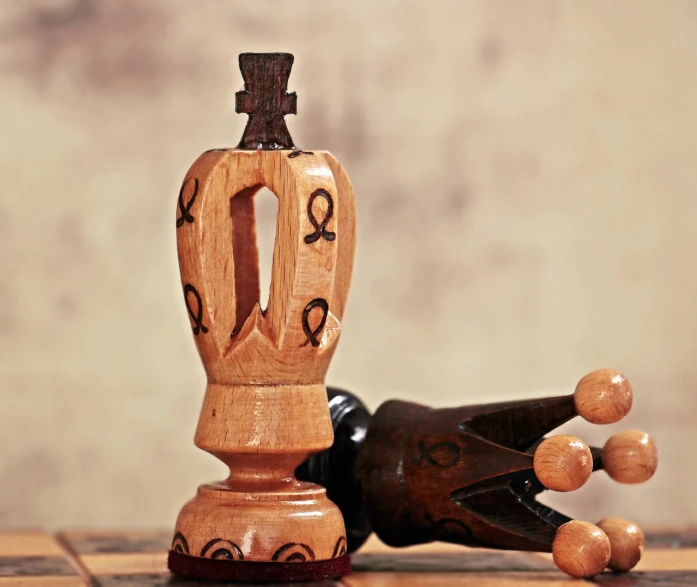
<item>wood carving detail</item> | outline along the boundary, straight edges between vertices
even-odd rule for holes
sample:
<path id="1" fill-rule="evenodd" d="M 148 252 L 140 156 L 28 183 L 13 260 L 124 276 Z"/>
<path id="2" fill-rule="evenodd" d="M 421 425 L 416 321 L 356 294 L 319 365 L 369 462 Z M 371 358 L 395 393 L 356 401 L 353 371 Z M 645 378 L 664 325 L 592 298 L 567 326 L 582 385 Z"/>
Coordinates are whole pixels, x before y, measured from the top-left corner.
<path id="1" fill-rule="evenodd" d="M 195 202 L 199 187 L 199 182 L 197 178 L 190 177 L 185 180 L 180 189 L 178 200 L 178 205 L 181 216 L 176 221 L 176 227 L 179 228 L 183 226 L 185 222 L 188 223 L 193 223 L 195 219 L 191 214 L 190 211 Z M 184 201 L 184 193 L 187 186 L 193 180 L 193 190 L 186 203 Z"/>
<path id="2" fill-rule="evenodd" d="M 345 555 L 347 550 L 347 541 L 345 535 L 338 538 L 333 551 L 332 558 L 336 558 L 336 557 Z"/>
<path id="3" fill-rule="evenodd" d="M 293 159 L 301 155 L 313 155 L 314 153 L 310 151 L 305 151 L 298 149 L 294 149 L 294 150 L 286 156 L 290 159 Z"/>
<path id="4" fill-rule="evenodd" d="M 302 327 L 307 339 L 301 346 L 305 347 L 308 343 L 317 348 L 321 343 L 317 337 L 324 329 L 329 311 L 329 307 L 327 301 L 321 298 L 316 298 L 307 304 L 302 314 Z M 314 308 L 319 308 L 322 314 L 318 324 L 313 330 L 311 327 L 309 322 L 311 313 Z"/>
<path id="5" fill-rule="evenodd" d="M 334 204 L 332 196 L 324 189 L 320 188 L 312 193 L 308 201 L 307 208 L 308 217 L 310 222 L 315 229 L 313 233 L 309 234 L 304 237 L 305 244 L 311 244 L 322 238 L 328 241 L 334 241 L 336 237 L 336 233 L 326 230 L 327 225 L 334 213 Z M 314 214 L 313 205 L 318 196 L 324 198 L 327 203 L 327 208 L 323 220 L 319 224 Z"/>
<path id="6" fill-rule="evenodd" d="M 439 442 L 426 446 L 424 439 L 418 441 L 418 453 L 415 458 L 416 464 L 424 462 L 440 468 L 448 468 L 454 466 L 458 462 L 460 455 L 460 449 L 457 443 L 451 442 Z"/>
<path id="7" fill-rule="evenodd" d="M 194 284 L 201 301 L 202 314 L 199 322 L 210 332 L 195 339 L 210 381 L 224 383 L 315 383 L 323 378 L 338 340 L 353 260 L 355 213 L 351 186 L 343 169 L 329 153 L 319 152 L 293 160 L 287 159 L 287 152 L 229 150 L 204 153 L 192 167 L 187 177 L 198 179 L 197 197 L 190 213 L 196 221 L 177 232 L 182 284 Z M 279 198 L 276 240 L 274 246 L 271 288 L 265 311 L 261 308 L 254 208 L 255 193 L 264 185 Z M 198 298 L 188 292 L 190 316 L 195 329 L 198 322 Z M 303 320 L 303 312 L 311 300 L 325 300 L 315 303 L 309 321 Z M 187 197 L 193 188 L 193 180 L 188 182 L 182 198 L 186 210 Z"/>
<path id="8" fill-rule="evenodd" d="M 272 561 L 285 562 L 306 562 L 315 560 L 315 554 L 311 548 L 308 545 L 300 543 L 287 543 L 280 547 L 273 555 L 271 559 Z"/>
<path id="9" fill-rule="evenodd" d="M 193 285 L 187 283 L 184 287 L 184 293 L 187 310 L 193 323 L 193 331 L 194 335 L 198 335 L 201 332 L 205 334 L 208 333 L 208 328 L 203 323 L 203 306 L 200 294 Z M 190 293 L 196 303 L 195 308 L 191 306 Z"/>
<path id="10" fill-rule="evenodd" d="M 240 560 L 244 560 L 244 556 L 239 546 L 235 543 L 231 541 L 219 538 L 215 538 L 208 541 L 203 548 L 200 555 L 202 557 L 214 559 Z"/>
<path id="11" fill-rule="evenodd" d="M 171 547 L 172 550 L 183 554 L 190 554 L 189 546 L 186 539 L 181 532 L 177 532 L 174 536 L 173 541 Z"/>

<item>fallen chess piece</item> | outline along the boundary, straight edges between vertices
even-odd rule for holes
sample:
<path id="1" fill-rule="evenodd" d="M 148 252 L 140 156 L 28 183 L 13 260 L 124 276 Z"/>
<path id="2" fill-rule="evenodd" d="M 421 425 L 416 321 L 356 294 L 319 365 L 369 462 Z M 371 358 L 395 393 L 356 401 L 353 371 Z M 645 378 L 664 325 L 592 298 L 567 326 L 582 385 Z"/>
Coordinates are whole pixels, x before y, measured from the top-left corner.
<path id="1" fill-rule="evenodd" d="M 606 568 L 627 572 L 639 562 L 644 548 L 644 534 L 636 524 L 619 518 L 608 518 L 595 525 L 570 518 L 535 499 L 543 490 L 572 491 L 584 485 L 593 471 L 602 470 L 619 483 L 641 483 L 651 478 L 657 468 L 657 450 L 650 436 L 638 430 L 627 430 L 611 436 L 602 449 L 590 447 L 580 439 L 567 435 L 543 436 L 578 415 L 594 424 L 616 423 L 628 414 L 632 404 L 632 389 L 624 376 L 613 370 L 598 370 L 581 378 L 573 395 L 539 399 L 435 410 L 418 404 L 394 400 L 383 403 L 372 417 L 360 399 L 344 391 L 329 388 L 329 402 L 335 434 L 334 446 L 311 458 L 295 471 L 297 476 L 326 486 L 328 495 L 344 514 L 349 552 L 356 551 L 373 531 L 386 544 L 397 547 L 439 541 L 491 548 L 551 552 L 556 566 L 573 577 L 586 578 L 599 574 Z"/>

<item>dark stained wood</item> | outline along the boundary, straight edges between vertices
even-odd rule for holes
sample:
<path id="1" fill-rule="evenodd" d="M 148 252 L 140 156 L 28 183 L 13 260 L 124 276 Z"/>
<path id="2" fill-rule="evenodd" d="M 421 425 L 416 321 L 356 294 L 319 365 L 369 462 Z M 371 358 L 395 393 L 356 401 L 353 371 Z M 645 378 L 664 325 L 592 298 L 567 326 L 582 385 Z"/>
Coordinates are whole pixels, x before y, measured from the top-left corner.
<path id="1" fill-rule="evenodd" d="M 533 471 L 533 456 L 528 451 L 546 433 L 572 418 L 575 414 L 572 396 L 566 397 L 436 410 L 412 403 L 393 401 L 383 404 L 372 418 L 358 465 L 367 512 L 373 529 L 383 541 L 395 547 L 438 540 L 463 544 L 518 550 L 550 551 L 557 528 L 570 519 L 538 503 L 534 496 L 543 490 Z"/>
<path id="2" fill-rule="evenodd" d="M 286 114 L 297 114 L 297 94 L 286 92 L 288 80 L 294 59 L 293 55 L 284 53 L 244 53 L 239 56 L 239 64 L 245 84 L 245 89 L 236 93 L 236 112 L 249 114 L 249 119 L 238 148 L 258 150 L 294 149 L 294 145 L 284 119 Z"/>
<path id="3" fill-rule="evenodd" d="M 229 587 L 233 585 L 237 587 L 258 587 L 262 585 L 266 587 L 288 587 L 289 583 L 252 583 L 236 582 L 236 583 L 190 579 L 178 577 L 174 578 L 170 573 L 159 573 L 155 574 L 132 574 L 105 576 L 98 576 L 93 578 L 94 587 L 212 587 Z M 336 581 L 296 582 L 291 585 L 299 587 L 341 587 L 341 583 L 337 580 Z"/>
<path id="4" fill-rule="evenodd" d="M 20 556 L 4 557 L 0 555 L 0 577 L 12 577 L 35 576 L 54 576 L 75 575 L 77 574 L 75 570 L 66 559 L 58 556 Z"/>
<path id="5" fill-rule="evenodd" d="M 575 416 L 573 396 L 435 410 L 413 403 L 392 400 L 382 405 L 371 419 L 363 403 L 348 392 L 330 389 L 329 401 L 336 439 L 332 448 L 309 460 L 298 469 L 299 478 L 319 483 L 327 487 L 329 497 L 341 508 L 345 518 L 350 552 L 357 550 L 373 529 L 383 541 L 393 546 L 403 546 L 440 540 L 462 544 L 521 550 L 549 551 L 557 528 L 571 519 L 535 501 L 535 496 L 545 489 L 536 478 L 532 467 L 534 450 L 546 433 Z M 599 449 L 592 449 L 600 468 Z"/>
<path id="6" fill-rule="evenodd" d="M 578 415 L 574 395 L 443 409 L 433 409 L 418 404 L 395 400 L 384 403 L 372 417 L 359 399 L 345 391 L 329 389 L 329 400 L 336 441 L 331 449 L 312 458 L 298 469 L 298 477 L 324 485 L 330 498 L 341 508 L 346 523 L 349 552 L 355 551 L 373 531 L 389 546 L 406 546 L 437 541 L 502 549 L 550 552 L 559 527 L 571 521 L 569 517 L 537 501 L 536 496 L 545 490 L 533 467 L 535 453 L 548 433 Z M 603 470 L 602 448 L 590 447 L 593 470 Z M 586 408 L 594 408 L 589 399 Z"/>

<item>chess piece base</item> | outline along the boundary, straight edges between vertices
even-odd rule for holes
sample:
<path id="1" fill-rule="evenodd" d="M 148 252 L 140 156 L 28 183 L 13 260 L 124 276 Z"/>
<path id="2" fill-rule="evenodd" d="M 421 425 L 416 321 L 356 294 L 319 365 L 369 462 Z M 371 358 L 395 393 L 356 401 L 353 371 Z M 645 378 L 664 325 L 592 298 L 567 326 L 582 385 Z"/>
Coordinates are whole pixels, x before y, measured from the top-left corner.
<path id="1" fill-rule="evenodd" d="M 222 482 L 200 486 L 196 496 L 185 505 L 178 516 L 172 550 L 194 558 L 259 563 L 307 563 L 333 560 L 346 554 L 346 538 L 343 518 L 337 506 L 329 500 L 323 487 L 289 477 L 282 479 L 245 481 L 228 479 Z"/>
<path id="2" fill-rule="evenodd" d="M 262 562 L 234 561 L 222 559 L 212 559 L 190 556 L 171 550 L 168 557 L 168 567 L 172 573 L 186 577 L 219 581 L 248 582 L 261 583 L 298 581 L 296 582 L 320 581 L 337 579 L 351 573 L 350 557 L 346 554 L 330 560 L 307 562 Z"/>

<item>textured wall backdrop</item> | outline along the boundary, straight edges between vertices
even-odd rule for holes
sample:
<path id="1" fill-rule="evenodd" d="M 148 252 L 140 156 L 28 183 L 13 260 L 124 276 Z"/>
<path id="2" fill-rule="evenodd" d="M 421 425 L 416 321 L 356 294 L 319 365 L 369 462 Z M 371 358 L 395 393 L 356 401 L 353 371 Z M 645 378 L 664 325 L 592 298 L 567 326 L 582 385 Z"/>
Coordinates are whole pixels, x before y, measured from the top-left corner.
<path id="1" fill-rule="evenodd" d="M 628 425 L 653 432 L 661 454 L 655 480 L 639 487 L 615 485 L 601 474 L 579 492 L 555 497 L 567 513 L 593 521 L 613 513 L 649 526 L 696 523 L 697 313 L 697 99 L 697 3 L 690 1 L 434 1 L 274 2 L 155 0 L 6 0 L 0 4 L 0 83 L 2 199 L 0 205 L 0 384 L 4 400 L 0 420 L 0 526 L 172 526 L 178 509 L 198 484 L 224 475 L 223 466 L 191 443 L 205 384 L 182 298 L 176 262 L 174 220 L 177 192 L 187 168 L 204 149 L 236 145 L 246 118 L 234 114 L 234 92 L 242 87 L 235 56 L 242 51 L 290 51 L 297 57 L 288 88 L 298 92 L 299 116 L 287 118 L 299 146 L 334 151 L 351 175 L 358 199 L 359 237 L 354 279 L 342 337 L 328 380 L 360 393 L 372 408 L 395 395 L 440 406 L 569 392 L 582 374 L 601 365 L 622 369 L 635 387 L 635 407 L 627 422 L 603 428 L 577 422 L 566 429 L 596 444 Z M 267 247 L 274 231 L 271 195 L 263 203 L 261 231 Z"/>

